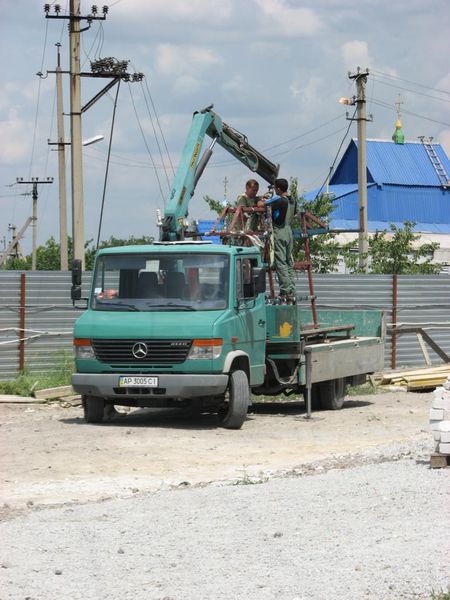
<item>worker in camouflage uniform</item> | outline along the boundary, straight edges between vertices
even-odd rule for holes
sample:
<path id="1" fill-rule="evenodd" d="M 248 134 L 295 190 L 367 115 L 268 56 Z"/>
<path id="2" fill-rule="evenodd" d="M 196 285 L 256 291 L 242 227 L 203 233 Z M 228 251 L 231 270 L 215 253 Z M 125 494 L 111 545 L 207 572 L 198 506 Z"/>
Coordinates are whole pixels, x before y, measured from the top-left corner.
<path id="1" fill-rule="evenodd" d="M 254 179 L 249 179 L 246 184 L 246 192 L 238 196 L 236 203 L 236 207 L 241 206 L 248 208 L 255 208 L 259 199 L 257 195 L 259 190 L 259 183 Z M 245 216 L 246 221 L 245 224 L 245 228 L 254 231 L 259 230 L 259 220 L 260 222 L 259 214 L 251 214 L 247 213 Z"/>
<path id="2" fill-rule="evenodd" d="M 297 210 L 296 201 L 288 195 L 288 183 L 286 179 L 276 179 L 274 186 L 275 195 L 265 201 L 265 205 L 271 207 L 274 242 L 274 262 L 280 288 L 280 298 L 283 303 L 295 303 L 295 284 L 293 262 L 293 236 L 291 224 Z"/>

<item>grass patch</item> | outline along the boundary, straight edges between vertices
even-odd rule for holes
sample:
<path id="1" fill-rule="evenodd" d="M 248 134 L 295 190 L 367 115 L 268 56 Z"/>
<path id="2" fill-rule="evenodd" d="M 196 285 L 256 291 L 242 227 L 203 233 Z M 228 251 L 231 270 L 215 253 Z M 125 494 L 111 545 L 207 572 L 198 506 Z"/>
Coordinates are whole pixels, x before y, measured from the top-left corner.
<path id="1" fill-rule="evenodd" d="M 59 358 L 54 368 L 41 372 L 31 373 L 26 371 L 13 380 L 5 381 L 0 381 L 0 393 L 22 396 L 31 396 L 33 391 L 38 390 L 62 386 L 71 385 L 71 375 L 74 370 L 74 365 L 72 356 L 68 353 Z"/>
<path id="2" fill-rule="evenodd" d="M 388 393 L 388 391 L 377 386 L 373 388 L 372 383 L 368 382 L 361 385 L 355 386 L 348 386 L 347 391 L 348 396 L 359 396 Z"/>
<path id="3" fill-rule="evenodd" d="M 450 587 L 447 592 L 441 589 L 440 591 L 434 591 L 434 589 L 431 593 L 430 600 L 450 600 Z"/>

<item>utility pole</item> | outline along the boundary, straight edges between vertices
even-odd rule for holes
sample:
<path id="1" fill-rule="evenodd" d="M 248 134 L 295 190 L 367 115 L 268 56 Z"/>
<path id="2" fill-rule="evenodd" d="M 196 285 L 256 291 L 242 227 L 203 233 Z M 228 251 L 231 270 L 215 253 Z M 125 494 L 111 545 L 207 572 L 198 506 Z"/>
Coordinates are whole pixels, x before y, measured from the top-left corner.
<path id="1" fill-rule="evenodd" d="M 32 271 L 36 270 L 36 259 L 37 237 L 37 210 L 38 190 L 37 186 L 43 184 L 49 184 L 53 183 L 53 178 L 48 176 L 45 180 L 41 180 L 37 177 L 32 177 L 31 181 L 27 181 L 22 178 L 16 178 L 17 184 L 32 184 L 32 215 L 31 219 L 32 223 Z"/>
<path id="2" fill-rule="evenodd" d="M 64 131 L 62 84 L 62 77 L 60 55 L 60 51 L 61 43 L 56 43 L 57 51 L 56 83 L 57 97 L 57 109 L 58 163 L 59 175 L 58 179 L 59 187 L 59 205 L 60 227 L 60 271 L 68 271 L 68 252 L 67 229 L 67 213 L 66 190 L 66 175 Z"/>
<path id="3" fill-rule="evenodd" d="M 70 112 L 71 134 L 71 161 L 72 217 L 73 249 L 73 257 L 80 260 L 84 271 L 85 258 L 84 253 L 84 208 L 83 185 L 82 150 L 81 103 L 80 56 L 80 0 L 70 0 Z"/>
<path id="4" fill-rule="evenodd" d="M 359 225 L 358 244 L 359 252 L 359 266 L 362 271 L 367 272 L 368 238 L 367 196 L 367 177 L 366 154 L 366 121 L 371 119 L 366 119 L 366 108 L 365 89 L 369 70 L 361 71 L 359 66 L 355 74 L 348 73 L 349 78 L 355 80 L 357 88 L 357 95 L 354 99 L 354 103 L 357 107 L 357 118 L 358 158 L 358 193 Z"/>

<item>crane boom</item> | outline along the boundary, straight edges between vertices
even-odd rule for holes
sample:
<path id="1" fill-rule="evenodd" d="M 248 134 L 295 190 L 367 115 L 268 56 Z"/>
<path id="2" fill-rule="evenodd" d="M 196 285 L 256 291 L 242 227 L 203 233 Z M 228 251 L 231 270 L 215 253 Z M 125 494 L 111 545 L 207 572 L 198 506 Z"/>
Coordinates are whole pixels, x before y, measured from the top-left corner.
<path id="1" fill-rule="evenodd" d="M 212 106 L 194 113 L 192 122 L 183 151 L 174 182 L 166 207 L 160 231 L 160 236 L 163 241 L 172 241 L 184 239 L 185 219 L 187 215 L 189 202 L 195 191 L 196 186 L 212 154 L 214 146 L 217 143 L 233 156 L 272 185 L 278 174 L 279 166 L 273 163 L 249 144 L 246 136 L 229 126 L 213 111 Z M 206 134 L 212 138 L 212 142 L 199 159 L 200 151 Z"/>

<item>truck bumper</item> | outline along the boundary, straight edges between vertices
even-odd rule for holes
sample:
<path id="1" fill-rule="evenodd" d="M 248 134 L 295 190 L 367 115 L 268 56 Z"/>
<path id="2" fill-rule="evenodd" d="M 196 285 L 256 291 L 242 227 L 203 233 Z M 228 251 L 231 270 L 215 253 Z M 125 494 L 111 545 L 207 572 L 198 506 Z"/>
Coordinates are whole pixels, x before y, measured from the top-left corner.
<path id="1" fill-rule="evenodd" d="M 217 396 L 225 393 L 228 383 L 228 375 L 224 374 L 208 375 L 198 374 L 150 374 L 158 377 L 158 388 L 119 388 L 119 374 L 106 374 L 74 373 L 72 377 L 72 385 L 77 394 L 119 399 L 133 398 L 167 398 L 184 399 L 213 396 Z"/>

